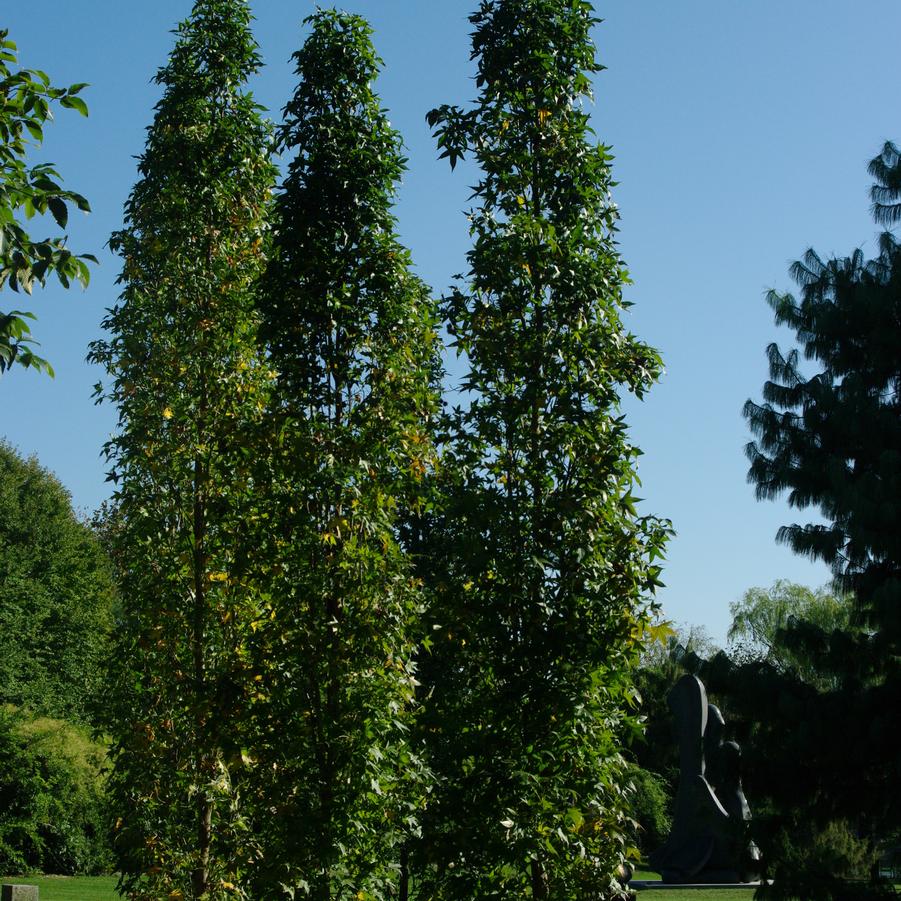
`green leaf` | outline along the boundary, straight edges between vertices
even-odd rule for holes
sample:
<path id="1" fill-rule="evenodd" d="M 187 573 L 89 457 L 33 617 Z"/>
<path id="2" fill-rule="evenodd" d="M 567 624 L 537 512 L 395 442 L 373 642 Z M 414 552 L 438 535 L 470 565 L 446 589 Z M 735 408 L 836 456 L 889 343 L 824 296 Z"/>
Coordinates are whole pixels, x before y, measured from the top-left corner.
<path id="1" fill-rule="evenodd" d="M 68 209 L 66 203 L 57 196 L 47 198 L 47 204 L 52 215 L 56 222 L 61 228 L 65 229 L 68 221 Z"/>
<path id="2" fill-rule="evenodd" d="M 67 95 L 60 98 L 60 105 L 67 108 L 75 109 L 83 116 L 87 117 L 89 114 L 88 108 L 84 100 L 76 96 Z"/>

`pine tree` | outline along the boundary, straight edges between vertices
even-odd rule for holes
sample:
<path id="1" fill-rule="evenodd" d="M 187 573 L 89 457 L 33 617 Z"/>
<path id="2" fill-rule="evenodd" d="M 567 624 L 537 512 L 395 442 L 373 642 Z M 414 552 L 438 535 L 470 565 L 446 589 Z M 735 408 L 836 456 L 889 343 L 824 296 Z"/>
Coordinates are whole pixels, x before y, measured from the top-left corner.
<path id="1" fill-rule="evenodd" d="M 252 624 L 264 615 L 262 598 L 246 580 L 246 524 L 253 520 L 255 499 L 249 473 L 252 428 L 263 407 L 268 376 L 257 351 L 253 286 L 263 268 L 266 212 L 274 173 L 267 155 L 268 131 L 244 82 L 260 65 L 246 2 L 197 0 L 189 18 L 179 26 L 170 60 L 155 78 L 163 90 L 139 165 L 140 177 L 126 205 L 124 228 L 112 236 L 111 245 L 124 259 L 121 299 L 104 320 L 111 339 L 93 346 L 93 359 L 104 364 L 112 380 L 106 394 L 119 408 L 119 429 L 107 447 L 121 524 L 114 537 L 125 616 L 114 657 L 108 727 L 112 740 L 112 788 L 121 884 L 128 898 L 234 898 L 254 850 L 240 794 L 251 763 L 243 753 L 244 725 L 255 688 L 246 645 Z"/>
<path id="2" fill-rule="evenodd" d="M 398 243 L 391 207 L 404 166 L 399 135 L 392 129 L 372 87 L 381 65 L 363 18 L 321 10 L 307 20 L 311 33 L 294 57 L 299 84 L 287 107 L 279 144 L 292 157 L 275 208 L 273 258 L 260 291 L 265 340 L 276 381 L 268 418 L 272 434 L 268 494 L 278 526 L 271 546 L 273 615 L 256 637 L 259 660 L 279 662 L 267 670 L 259 712 L 260 768 L 272 778 L 260 791 L 275 802 L 277 814 L 267 825 L 267 856 L 259 872 L 260 886 L 282 884 L 316 899 L 396 897 L 400 842 L 416 828 L 415 811 L 423 771 L 406 738 L 416 682 L 412 660 L 423 593 L 398 540 L 401 521 L 425 503 L 425 477 L 432 464 L 430 425 L 438 405 L 434 389 L 436 351 L 435 310 L 425 285 L 412 274 L 409 253 Z"/>
<path id="3" fill-rule="evenodd" d="M 627 332 L 622 322 L 627 274 L 617 251 L 609 148 L 594 144 L 583 103 L 591 96 L 591 76 L 601 70 L 590 34 L 596 21 L 591 3 L 568 0 L 486 0 L 471 18 L 479 95 L 472 110 L 444 106 L 428 114 L 444 156 L 452 165 L 469 153 L 482 169 L 474 191 L 468 281 L 446 301 L 447 326 L 465 367 L 461 405 L 447 420 L 446 512 L 430 526 L 437 598 L 432 614 L 433 646 L 423 658 L 423 680 L 429 692 L 425 720 L 432 764 L 440 781 L 426 823 L 419 878 L 441 898 L 596 898 L 622 895 L 615 878 L 627 843 L 622 742 L 635 721 L 630 671 L 635 666 L 659 569 L 653 562 L 665 543 L 666 524 L 635 512 L 636 456 L 618 405 L 623 388 L 641 397 L 661 369 L 657 353 Z"/>
<path id="4" fill-rule="evenodd" d="M 798 346 L 785 354 L 776 343 L 769 346 L 770 380 L 764 384 L 762 405 L 748 400 L 744 411 L 757 440 L 749 444 L 750 478 L 760 499 L 786 495 L 793 508 L 818 510 L 823 521 L 783 526 L 777 536 L 797 553 L 826 562 L 833 569 L 835 590 L 853 594 L 854 610 L 847 628 L 825 629 L 810 621 L 791 622 L 778 638 L 794 655 L 817 661 L 818 680 L 786 679 L 745 672 L 731 673 L 724 685 L 753 724 L 761 750 L 772 762 L 770 790 L 788 816 L 772 825 L 776 834 L 795 818 L 799 831 L 847 819 L 866 835 L 884 836 L 901 826 L 896 798 L 901 766 L 901 725 L 897 713 L 901 700 L 901 321 L 901 246 L 889 231 L 881 234 L 878 256 L 868 261 L 859 249 L 848 257 L 824 260 L 811 249 L 790 271 L 802 291 L 799 299 L 772 291 L 768 296 L 777 323 L 794 329 Z M 826 884 L 829 868 L 801 868 L 790 847 L 773 843 L 772 864 L 775 868 L 774 898 L 811 894 L 814 880 L 821 897 L 848 897 L 848 886 Z M 888 143 L 869 167 L 877 182 L 871 191 L 875 221 L 888 225 L 898 222 L 901 196 L 901 155 Z M 786 774 L 799 759 L 806 761 L 802 776 L 786 780 Z M 852 724 L 836 742 L 835 723 Z M 853 897 L 865 897 L 860 886 L 852 887 Z"/>

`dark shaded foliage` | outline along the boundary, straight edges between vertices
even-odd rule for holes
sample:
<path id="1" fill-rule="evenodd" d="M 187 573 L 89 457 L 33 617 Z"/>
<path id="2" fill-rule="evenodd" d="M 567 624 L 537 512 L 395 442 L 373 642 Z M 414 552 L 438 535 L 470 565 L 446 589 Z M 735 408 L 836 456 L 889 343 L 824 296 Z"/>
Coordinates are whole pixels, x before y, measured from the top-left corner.
<path id="1" fill-rule="evenodd" d="M 850 896 L 839 868 L 799 871 L 788 852 L 810 822 L 818 835 L 838 821 L 847 821 L 857 833 L 873 841 L 898 827 L 901 808 L 896 802 L 901 776 L 901 564 L 901 312 L 901 247 L 889 232 L 881 236 L 878 256 L 867 261 L 859 250 L 847 258 L 824 260 L 812 250 L 790 270 L 801 289 L 800 299 L 772 292 L 768 298 L 779 324 L 793 328 L 799 347 L 784 354 L 775 343 L 768 348 L 771 378 L 763 388 L 763 405 L 748 401 L 744 411 L 758 440 L 749 445 L 750 478 L 762 499 L 785 495 L 792 507 L 817 509 L 826 522 L 786 525 L 777 536 L 797 552 L 832 566 L 836 590 L 853 594 L 856 603 L 848 628 L 830 630 L 810 621 L 792 620 L 777 638 L 796 658 L 817 661 L 818 686 L 804 680 L 795 667 L 777 668 L 762 661 L 735 667 L 715 658 L 707 672 L 711 683 L 727 693 L 749 730 L 748 795 L 754 784 L 773 801 L 768 815 L 758 822 L 759 841 L 777 881 L 767 894 L 772 897 L 838 898 Z M 870 167 L 878 181 L 873 194 L 878 222 L 895 221 L 888 205 L 897 201 L 899 158 L 889 145 Z M 806 375 L 802 357 L 817 369 Z"/>

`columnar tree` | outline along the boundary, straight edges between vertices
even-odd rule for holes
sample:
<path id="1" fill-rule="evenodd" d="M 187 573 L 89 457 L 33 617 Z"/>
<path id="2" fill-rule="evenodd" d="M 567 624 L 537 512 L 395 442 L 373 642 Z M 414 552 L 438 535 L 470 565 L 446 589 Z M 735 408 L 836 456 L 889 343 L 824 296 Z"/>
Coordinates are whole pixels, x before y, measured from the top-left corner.
<path id="1" fill-rule="evenodd" d="M 56 103 L 88 116 L 87 106 L 79 94 L 86 85 L 82 83 L 63 88 L 53 86 L 48 75 L 40 70 L 13 68 L 17 62 L 17 47 L 6 29 L 0 29 L 0 287 L 31 294 L 35 283 L 42 286 L 53 272 L 65 288 L 75 280 L 86 286 L 89 280 L 88 260 L 97 262 L 92 255 L 75 255 L 68 247 L 64 235 L 37 240 L 28 231 L 22 217 L 27 220 L 38 214 L 50 214 L 60 229 L 67 227 L 70 205 L 87 212 L 90 208 L 83 195 L 65 189 L 58 183 L 59 175 L 51 163 L 28 165 L 27 158 L 30 150 L 41 145 L 44 127 L 52 118 L 52 105 Z M 35 318 L 32 313 L 14 310 L 0 314 L 0 375 L 15 363 L 54 373 L 50 364 L 31 351 L 30 328 L 26 320 Z"/>
<path id="2" fill-rule="evenodd" d="M 372 87 L 380 66 L 364 19 L 331 11 L 319 11 L 307 21 L 311 34 L 294 57 L 299 84 L 286 109 L 279 147 L 292 156 L 275 208 L 273 255 L 260 295 L 269 363 L 277 375 L 269 412 L 271 456 L 267 494 L 272 504 L 272 617 L 256 636 L 262 666 L 271 660 L 262 689 L 268 700 L 259 706 L 260 767 L 272 780 L 260 790 L 273 800 L 275 814 L 265 826 L 269 850 L 260 872 L 261 885 L 283 884 L 317 899 L 393 897 L 398 877 L 399 842 L 415 828 L 415 804 L 423 767 L 405 739 L 415 685 L 412 658 L 423 595 L 397 536 L 400 520 L 425 503 L 425 475 L 432 465 L 430 423 L 435 414 L 435 311 L 425 285 L 412 274 L 409 253 L 397 242 L 392 204 L 404 166 L 399 135 L 392 129 Z"/>
<path id="3" fill-rule="evenodd" d="M 443 106 L 428 115 L 451 166 L 469 153 L 481 168 L 471 220 L 468 284 L 454 291 L 444 306 L 450 333 L 463 362 L 462 403 L 448 420 L 447 509 L 431 534 L 437 596 L 430 653 L 422 659 L 429 695 L 426 718 L 432 764 L 442 781 L 431 809 L 422 861 L 422 882 L 434 879 L 438 897 L 577 898 L 619 895 L 614 876 L 626 848 L 625 791 L 620 745 L 635 720 L 630 673 L 638 655 L 667 526 L 636 512 L 636 450 L 619 409 L 621 390 L 642 396 L 661 370 L 658 355 L 624 328 L 622 289 L 628 278 L 615 244 L 617 209 L 611 198 L 611 150 L 593 142 L 584 103 L 591 95 L 591 77 L 600 70 L 590 32 L 596 21 L 591 3 L 568 0 L 486 0 L 471 18 L 479 95 L 472 110 Z"/>
<path id="4" fill-rule="evenodd" d="M 111 238 L 111 246 L 123 257 L 122 296 L 104 322 L 112 337 L 93 346 L 93 359 L 105 364 L 112 381 L 106 393 L 119 407 L 119 430 L 107 446 L 120 525 L 113 535 L 125 617 L 114 658 L 108 729 L 112 737 L 112 784 L 122 889 L 131 898 L 233 898 L 253 852 L 254 836 L 246 832 L 239 786 L 251 761 L 242 752 L 242 722 L 255 685 L 245 642 L 252 626 L 263 614 L 260 597 L 247 582 L 242 535 L 253 515 L 254 495 L 249 473 L 251 427 L 263 409 L 267 376 L 257 352 L 253 286 L 263 266 L 264 225 L 273 173 L 267 154 L 268 132 L 245 82 L 260 64 L 246 3 L 233 0 L 197 0 L 189 19 L 180 25 L 169 62 L 155 78 L 163 90 L 139 165 L 140 177 L 126 205 L 125 226 Z"/>

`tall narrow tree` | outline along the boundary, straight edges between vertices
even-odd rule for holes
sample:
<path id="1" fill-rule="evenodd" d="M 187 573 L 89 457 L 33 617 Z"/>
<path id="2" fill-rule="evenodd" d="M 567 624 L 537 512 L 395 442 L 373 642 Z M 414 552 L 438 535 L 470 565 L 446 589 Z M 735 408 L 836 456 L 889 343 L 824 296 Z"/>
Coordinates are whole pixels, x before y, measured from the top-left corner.
<path id="1" fill-rule="evenodd" d="M 300 83 L 287 107 L 279 144 L 293 156 L 276 207 L 273 260 L 263 285 L 264 336 L 277 378 L 271 406 L 273 519 L 277 519 L 273 617 L 257 636 L 261 665 L 278 658 L 278 666 L 267 668 L 260 731 L 267 739 L 259 754 L 261 770 L 272 777 L 263 794 L 277 800 L 277 816 L 266 827 L 271 840 L 260 874 L 262 884 L 282 883 L 317 899 L 395 897 L 400 840 L 415 827 L 414 805 L 422 767 L 405 738 L 415 683 L 412 659 L 422 592 L 398 541 L 398 519 L 424 503 L 424 476 L 433 463 L 429 427 L 437 407 L 434 380 L 436 353 L 435 309 L 424 284 L 412 274 L 409 253 L 398 243 L 391 206 L 404 166 L 399 135 L 391 128 L 372 86 L 381 65 L 371 43 L 369 25 L 360 17 L 322 10 L 307 20 L 311 33 L 294 59 Z"/>
<path id="2" fill-rule="evenodd" d="M 661 368 L 657 354 L 626 331 L 621 319 L 626 272 L 617 252 L 609 148 L 592 143 L 585 102 L 599 66 L 590 32 L 596 21 L 591 3 L 568 0 L 486 0 L 471 18 L 479 95 L 472 110 L 444 106 L 428 115 L 450 165 L 470 152 L 483 173 L 474 190 L 468 282 L 446 301 L 449 329 L 465 365 L 462 406 L 450 417 L 448 466 L 455 475 L 444 521 L 436 524 L 432 552 L 438 566 L 433 645 L 422 670 L 430 695 L 426 718 L 434 768 L 442 780 L 428 825 L 421 879 L 434 879 L 437 898 L 577 898 L 620 894 L 614 878 L 626 844 L 621 742 L 631 723 L 633 692 L 630 679 L 659 571 L 653 560 L 661 552 L 667 526 L 635 512 L 636 448 L 630 443 L 618 399 L 623 388 L 642 396 Z"/>
<path id="3" fill-rule="evenodd" d="M 243 529 L 252 516 L 246 433 L 263 408 L 267 375 L 258 361 L 252 287 L 263 266 L 264 221 L 274 174 L 267 155 L 268 135 L 258 107 L 243 85 L 260 64 L 246 3 L 234 0 L 197 0 L 189 19 L 178 26 L 175 50 L 155 80 L 164 88 L 139 166 L 140 176 L 126 206 L 125 227 L 114 235 L 110 245 L 123 257 L 122 296 L 104 323 L 112 338 L 94 345 L 93 358 L 105 365 L 112 379 L 107 394 L 119 407 L 119 430 L 107 447 L 122 525 L 115 535 L 125 617 L 115 659 L 109 725 L 113 746 L 113 788 L 122 890 L 131 898 L 233 898 L 252 854 L 254 838 L 245 829 L 239 788 L 247 762 L 242 755 L 242 716 L 254 684 L 245 647 L 251 623 L 260 618 L 260 598 L 244 581 Z"/>

